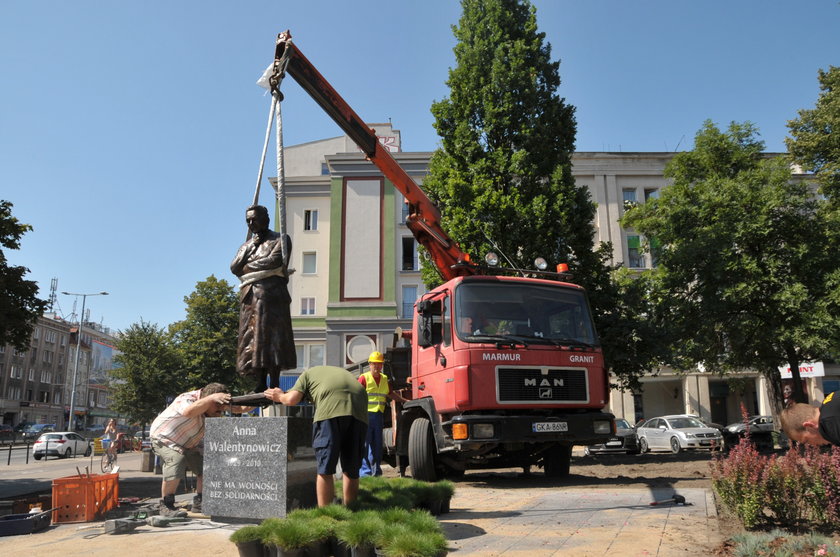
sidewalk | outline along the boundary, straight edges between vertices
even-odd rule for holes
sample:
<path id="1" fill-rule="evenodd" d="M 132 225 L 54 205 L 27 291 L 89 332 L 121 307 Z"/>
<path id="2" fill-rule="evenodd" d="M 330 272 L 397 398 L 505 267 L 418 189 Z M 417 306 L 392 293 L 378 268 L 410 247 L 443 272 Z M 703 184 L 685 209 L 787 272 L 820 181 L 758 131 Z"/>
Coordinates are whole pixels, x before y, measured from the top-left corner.
<path id="1" fill-rule="evenodd" d="M 458 482 L 451 506 L 453 511 L 438 518 L 448 539 L 451 555 L 512 556 L 593 556 L 610 555 L 633 556 L 708 556 L 719 542 L 715 508 L 711 494 L 705 489 L 688 489 L 679 491 L 690 505 L 650 505 L 650 501 L 668 499 L 674 492 L 666 489 L 566 489 L 533 484 L 524 479 L 521 488 L 493 487 L 480 482 Z M 3 556 L 30 557 L 35 553 L 60 554 L 65 556 L 118 555 L 130 553 L 140 555 L 176 555 L 183 557 L 237 556 L 238 552 L 227 537 L 238 527 L 196 518 L 192 523 L 164 528 L 141 527 L 128 535 L 103 535 L 100 523 L 53 525 L 46 531 L 35 534 L 0 538 Z M 160 475 L 140 471 L 140 454 L 120 455 L 120 496 L 148 497 L 156 501 L 159 496 Z M 0 499 L 5 499 L 13 490 L 0 467 Z M 29 478 L 27 486 L 40 485 L 49 490 L 52 478 Z M 191 495 L 180 495 L 176 499 L 185 502 L 191 499 Z"/>

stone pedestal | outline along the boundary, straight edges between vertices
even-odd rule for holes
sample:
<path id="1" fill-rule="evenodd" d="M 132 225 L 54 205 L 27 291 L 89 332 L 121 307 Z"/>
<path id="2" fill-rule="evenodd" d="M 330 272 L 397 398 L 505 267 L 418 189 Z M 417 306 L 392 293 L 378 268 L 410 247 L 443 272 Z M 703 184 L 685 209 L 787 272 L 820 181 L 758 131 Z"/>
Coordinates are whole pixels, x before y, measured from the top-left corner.
<path id="1" fill-rule="evenodd" d="M 270 517 L 284 517 L 293 509 L 317 506 L 315 487 L 316 467 L 314 452 L 311 446 L 312 419 L 295 417 L 239 418 L 207 418 L 205 439 L 202 512 L 215 520 L 225 522 L 257 522 Z"/>

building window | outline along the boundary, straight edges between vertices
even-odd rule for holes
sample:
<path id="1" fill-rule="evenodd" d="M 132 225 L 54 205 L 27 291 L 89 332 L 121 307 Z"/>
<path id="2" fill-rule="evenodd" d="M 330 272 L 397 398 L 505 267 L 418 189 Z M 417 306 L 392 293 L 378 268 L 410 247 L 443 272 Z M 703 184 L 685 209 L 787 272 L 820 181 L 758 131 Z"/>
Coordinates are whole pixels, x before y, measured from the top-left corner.
<path id="1" fill-rule="evenodd" d="M 311 344 L 299 344 L 295 346 L 297 359 L 297 371 L 300 372 L 313 366 L 324 365 L 325 361 L 324 355 L 325 353 L 325 345 L 321 343 L 313 343 Z"/>
<path id="2" fill-rule="evenodd" d="M 658 263 L 661 253 L 661 245 L 659 241 L 655 238 L 649 238 L 651 263 L 651 267 L 657 267 Z"/>
<path id="3" fill-rule="evenodd" d="M 49 392 L 47 391 L 42 391 L 40 392 L 39 393 L 39 402 L 44 403 L 49 403 Z"/>
<path id="4" fill-rule="evenodd" d="M 315 274 L 317 269 L 316 258 L 316 253 L 311 252 L 309 253 L 303 253 L 303 274 Z"/>
<path id="5" fill-rule="evenodd" d="M 636 206 L 637 204 L 636 192 L 635 188 L 631 189 L 622 189 L 623 202 L 624 210 L 626 211 Z"/>
<path id="6" fill-rule="evenodd" d="M 658 189 L 645 189 L 644 192 L 644 197 L 646 202 L 650 199 L 658 199 L 660 194 L 660 190 Z"/>
<path id="7" fill-rule="evenodd" d="M 53 399 L 54 399 L 54 404 L 61 404 L 61 391 L 55 391 Z"/>
<path id="8" fill-rule="evenodd" d="M 26 392 L 26 401 L 33 401 L 33 391 L 30 389 L 29 388 Z"/>
<path id="9" fill-rule="evenodd" d="M 409 204 L 404 200 L 402 204 L 401 214 L 400 221 L 401 224 L 405 224 L 408 216 L 409 214 Z"/>
<path id="10" fill-rule="evenodd" d="M 419 263 L 415 239 L 412 237 L 402 237 L 402 271 L 415 271 L 419 269 Z"/>
<path id="11" fill-rule="evenodd" d="M 34 381 L 35 379 L 35 370 L 34 368 L 30 368 L 28 378 L 29 381 Z"/>
<path id="12" fill-rule="evenodd" d="M 40 327 L 36 327 L 33 329 L 32 338 L 33 339 L 39 339 L 40 337 Z"/>
<path id="13" fill-rule="evenodd" d="M 628 260 L 628 266 L 631 268 L 644 268 L 644 260 L 641 248 L 640 236 L 635 235 L 627 236 Z"/>
<path id="14" fill-rule="evenodd" d="M 405 319 L 409 319 L 413 318 L 413 308 L 417 298 L 417 293 L 418 291 L 417 286 L 402 286 L 402 308 L 401 317 Z"/>
<path id="15" fill-rule="evenodd" d="M 316 231 L 318 228 L 318 210 L 304 210 L 304 231 Z"/>
<path id="16" fill-rule="evenodd" d="M 315 297 L 305 297 L 301 299 L 301 315 L 315 315 Z"/>
<path id="17" fill-rule="evenodd" d="M 325 163 L 321 163 L 321 175 L 322 175 L 326 176 L 330 174 L 329 168 L 327 164 Z"/>
<path id="18" fill-rule="evenodd" d="M 309 350 L 308 357 L 310 367 L 324 365 L 324 344 L 311 344 L 308 346 Z"/>
<path id="19" fill-rule="evenodd" d="M 52 363 L 53 359 L 53 352 L 49 351 L 45 351 L 43 354 L 43 359 L 45 363 Z"/>

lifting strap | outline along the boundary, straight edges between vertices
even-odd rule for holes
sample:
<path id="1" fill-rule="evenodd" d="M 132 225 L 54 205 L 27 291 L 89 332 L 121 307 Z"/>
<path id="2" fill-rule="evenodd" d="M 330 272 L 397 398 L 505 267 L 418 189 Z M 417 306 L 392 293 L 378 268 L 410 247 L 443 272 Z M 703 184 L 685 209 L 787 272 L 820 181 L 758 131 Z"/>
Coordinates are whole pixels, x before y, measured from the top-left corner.
<path id="1" fill-rule="evenodd" d="M 279 89 L 280 84 L 284 77 L 289 58 L 288 50 L 285 50 L 279 58 L 275 58 L 268 81 L 272 97 L 259 168 L 253 201 L 253 205 L 258 204 L 260 191 L 272 124 L 275 123 L 275 132 L 277 171 L 277 183 L 275 194 L 277 205 L 277 220 L 281 237 L 281 247 L 284 264 L 288 265 L 290 255 L 287 251 L 286 232 L 286 206 L 284 154 L 281 106 L 283 96 Z M 279 34 L 278 40 L 288 40 L 285 34 Z"/>

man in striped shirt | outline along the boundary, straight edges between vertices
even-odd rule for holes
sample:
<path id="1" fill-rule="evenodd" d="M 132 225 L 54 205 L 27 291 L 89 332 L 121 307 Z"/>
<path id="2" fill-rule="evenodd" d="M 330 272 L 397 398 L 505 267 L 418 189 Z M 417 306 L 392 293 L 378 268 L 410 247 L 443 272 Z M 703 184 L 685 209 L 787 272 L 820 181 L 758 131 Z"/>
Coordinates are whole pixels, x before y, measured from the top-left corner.
<path id="1" fill-rule="evenodd" d="M 231 395 L 225 385 L 218 383 L 211 383 L 201 389 L 180 394 L 151 424 L 150 435 L 154 452 L 160 457 L 163 463 L 162 498 L 160 505 L 161 516 L 180 517 L 186 516 L 186 512 L 175 508 L 174 499 L 180 480 L 187 467 L 197 476 L 196 494 L 194 498 L 192 510 L 200 513 L 202 497 L 203 445 L 206 417 L 219 417 L 230 402 Z M 238 406 L 233 411 L 243 411 Z"/>

